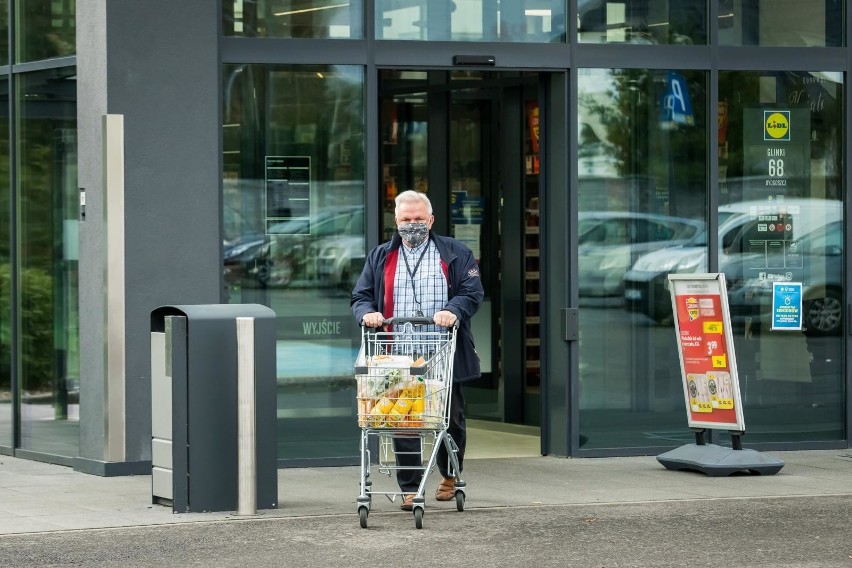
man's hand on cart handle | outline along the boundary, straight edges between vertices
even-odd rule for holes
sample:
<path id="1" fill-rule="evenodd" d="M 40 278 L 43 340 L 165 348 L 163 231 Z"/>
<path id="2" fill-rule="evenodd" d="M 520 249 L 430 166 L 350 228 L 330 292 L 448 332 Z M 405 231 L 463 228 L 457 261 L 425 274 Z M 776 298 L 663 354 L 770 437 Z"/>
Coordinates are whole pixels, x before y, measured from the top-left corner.
<path id="1" fill-rule="evenodd" d="M 378 312 L 367 313 L 363 318 L 363 325 L 366 327 L 370 327 L 374 328 L 384 326 L 385 319 L 382 313 Z"/>
<path id="2" fill-rule="evenodd" d="M 448 328 L 453 327 L 458 325 L 458 319 L 455 314 L 447 310 L 443 310 L 436 313 L 431 318 L 427 317 L 401 318 L 386 318 L 379 312 L 366 313 L 362 320 L 362 325 L 366 327 L 375 328 L 393 324 L 395 321 L 404 322 L 411 322 L 417 325 L 422 325 L 434 323 L 439 326 Z"/>
<path id="3" fill-rule="evenodd" d="M 457 316 L 453 313 L 447 310 L 443 310 L 434 314 L 433 319 L 435 324 L 441 326 L 449 328 L 455 324 L 457 320 Z"/>

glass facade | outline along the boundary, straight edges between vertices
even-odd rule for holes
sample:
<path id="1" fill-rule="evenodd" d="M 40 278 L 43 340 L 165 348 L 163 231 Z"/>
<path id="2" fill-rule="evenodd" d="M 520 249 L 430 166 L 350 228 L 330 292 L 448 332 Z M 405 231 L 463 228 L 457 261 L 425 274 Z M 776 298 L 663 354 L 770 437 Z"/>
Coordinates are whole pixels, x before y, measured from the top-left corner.
<path id="1" fill-rule="evenodd" d="M 806 2 L 798 2 L 794 0 L 774 0 L 770 1 L 747 0 L 719 0 L 719 41 L 720 45 L 778 47 L 841 47 L 844 43 L 844 3 L 840 0 L 829 0 Z"/>
<path id="2" fill-rule="evenodd" d="M 561 42 L 565 40 L 565 2 L 557 0 L 417 0 L 410 1 L 391 0 L 376 0 L 376 39 L 392 40 L 471 41 L 506 42 Z"/>
<path id="3" fill-rule="evenodd" d="M 570 437 L 563 453 L 590 455 L 633 453 L 690 442 L 667 277 L 670 273 L 725 273 L 749 442 L 848 446 L 846 257 L 846 73 L 846 3 L 838 1 L 748 0 L 375 0 L 227 0 L 215 8 L 223 34 L 210 49 L 221 49 L 221 113 L 222 139 L 222 275 L 227 302 L 266 304 L 278 314 L 277 365 L 278 459 L 352 462 L 359 451 L 352 364 L 361 339 L 348 302 L 370 244 L 393 235 L 392 198 L 405 188 L 428 192 L 436 206 L 438 231 L 465 240 L 480 260 L 487 299 L 474 325 L 484 376 L 468 388 L 471 420 L 551 430 L 542 440 Z M 0 448 L 64 456 L 79 454 L 79 381 L 86 368 L 78 349 L 78 215 L 76 105 L 76 0 L 0 0 L 0 59 L 5 71 L 0 108 Z M 772 285 L 781 282 L 802 283 L 801 329 L 781 331 L 772 327 Z M 453 66 L 447 47 L 431 42 L 454 42 L 452 54 L 475 55 L 480 43 L 496 58 L 489 68 Z M 577 344 L 567 315 L 561 337 L 552 322 L 577 308 Z M 737 48 L 786 48 L 797 70 L 774 58 L 778 50 Z M 565 401 L 548 401 L 555 391 L 567 393 Z"/>
<path id="4" fill-rule="evenodd" d="M 844 258 L 843 172 L 845 146 L 842 133 L 846 86 L 841 72 L 720 72 L 719 89 L 720 128 L 719 143 L 719 214 L 727 219 L 719 225 L 718 269 L 726 274 L 743 402 L 751 441 L 822 441 L 843 439 L 845 418 L 844 339 L 842 334 L 845 311 L 843 296 Z M 773 282 L 799 282 L 803 285 L 802 330 L 786 331 L 773 330 L 771 300 Z"/>
<path id="5" fill-rule="evenodd" d="M 577 17 L 578 27 L 578 41 L 585 43 L 610 43 L 700 45 L 707 43 L 707 3 L 703 0 L 629 0 L 622 2 L 610 2 L 603 0 L 579 0 Z"/>
<path id="6" fill-rule="evenodd" d="M 278 375 L 279 459 L 321 458 L 357 455 L 358 448 L 352 367 L 361 340 L 349 308 L 349 295 L 365 259 L 364 71 L 354 66 L 299 66 L 229 65 L 225 67 L 224 148 L 224 267 L 229 301 L 237 303 L 262 303 L 278 314 Z"/>
<path id="7" fill-rule="evenodd" d="M 9 65 L 9 42 L 4 39 L 8 37 L 9 29 L 9 0 L 0 0 L 0 38 L 4 38 L 0 43 L 0 65 Z"/>
<path id="8" fill-rule="evenodd" d="M 362 26 L 363 14 L 362 3 L 358 0 L 317 2 L 310 0 L 224 0 L 223 5 L 223 28 L 225 36 L 288 38 L 334 38 L 339 39 L 360 38 L 363 34 Z"/>
<path id="9" fill-rule="evenodd" d="M 669 444 L 677 435 L 690 436 L 683 426 L 683 400 L 668 291 L 663 286 L 673 256 L 688 248 L 695 255 L 706 247 L 707 196 L 707 76 L 706 72 L 626 69 L 580 69 L 578 93 L 579 142 L 577 167 L 579 187 L 578 238 L 580 341 L 580 448 L 640 447 Z"/>
<path id="10" fill-rule="evenodd" d="M 17 0 L 15 4 L 16 19 L 14 33 L 16 40 L 16 62 L 20 63 L 73 55 L 76 50 L 76 0 Z"/>
<path id="11" fill-rule="evenodd" d="M 9 188 L 10 172 L 9 100 L 8 79 L 0 82 L 0 447 L 12 447 L 14 439 L 13 415 L 12 366 L 13 337 L 11 316 L 12 310 L 12 297 L 11 232 L 10 228 L 11 212 L 11 201 Z"/>
<path id="12" fill-rule="evenodd" d="M 18 255 L 17 280 L 19 295 L 18 373 L 21 397 L 21 448 L 52 454 L 76 456 L 79 443 L 79 357 L 77 332 L 79 328 L 77 276 L 78 259 L 77 246 L 78 201 L 76 139 L 76 69 L 71 67 L 25 74 L 17 77 L 16 102 L 18 109 L 16 124 L 16 140 Z"/>

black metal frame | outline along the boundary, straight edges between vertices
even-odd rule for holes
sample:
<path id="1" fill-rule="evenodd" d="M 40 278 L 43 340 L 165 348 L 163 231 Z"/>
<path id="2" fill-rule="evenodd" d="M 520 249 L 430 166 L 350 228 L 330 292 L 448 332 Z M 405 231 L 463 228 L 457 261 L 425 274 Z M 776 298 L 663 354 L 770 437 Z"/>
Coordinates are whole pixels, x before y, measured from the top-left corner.
<path id="1" fill-rule="evenodd" d="M 542 123 L 541 139 L 543 143 L 541 195 L 548 205 L 542 208 L 542 248 L 549 252 L 542 260 L 542 310 L 553 315 L 561 308 L 578 306 L 577 257 L 569 253 L 577 248 L 576 228 L 564 221 L 578 208 L 577 169 L 570 167 L 578 151 L 576 122 L 569 117 L 578 104 L 577 83 L 579 68 L 689 69 L 705 71 L 709 76 L 708 125 L 718 118 L 716 101 L 720 71 L 793 70 L 812 69 L 848 73 L 852 48 L 787 48 L 718 46 L 718 2 L 708 1 L 708 46 L 663 46 L 568 43 L 531 44 L 527 43 L 375 40 L 373 1 L 364 2 L 364 40 L 293 40 L 222 38 L 222 63 L 356 64 L 365 67 L 367 111 L 367 150 L 366 187 L 378 187 L 378 68 L 451 70 L 456 56 L 492 56 L 494 64 L 470 69 L 554 72 L 549 89 L 542 89 L 542 107 L 550 118 Z M 585 450 L 579 447 L 578 343 L 561 341 L 556 321 L 543 329 L 542 356 L 542 454 L 582 456 L 648 455 L 667 449 L 658 447 Z M 709 174 L 708 211 L 718 206 L 718 158 L 714 150 L 718 132 L 710 127 L 707 160 Z M 368 190 L 366 197 L 367 208 L 368 248 L 379 244 L 379 193 Z M 766 449 L 825 448 L 848 447 L 847 439 L 833 443 L 754 444 Z M 846 395 L 846 432 L 852 428 L 852 397 Z M 577 38 L 577 19 L 568 17 L 567 38 Z M 710 242 L 711 270 L 716 269 L 717 244 Z M 847 117 L 844 140 L 852 140 L 852 126 Z M 578 0 L 568 0 L 568 14 L 576 13 Z M 852 97 L 846 96 L 846 116 L 852 116 Z M 852 364 L 852 351 L 846 343 L 847 370 Z M 852 17 L 847 9 L 845 30 L 852 30 Z M 845 174 L 846 187 L 852 186 L 852 177 L 847 166 Z M 847 250 L 852 250 L 852 231 L 847 230 Z M 554 87 L 563 93 L 563 100 L 553 100 Z M 710 214 L 710 235 L 718 227 Z M 852 388 L 852 382 L 846 370 L 847 394 Z M 846 281 L 852 282 L 852 267 L 847 267 Z M 847 218 L 852 218 L 852 205 L 847 201 Z M 567 191 L 553 185 L 562 179 Z M 567 155 L 556 155 L 559 147 L 565 147 Z M 569 258 L 568 264 L 555 261 L 560 258 Z"/>

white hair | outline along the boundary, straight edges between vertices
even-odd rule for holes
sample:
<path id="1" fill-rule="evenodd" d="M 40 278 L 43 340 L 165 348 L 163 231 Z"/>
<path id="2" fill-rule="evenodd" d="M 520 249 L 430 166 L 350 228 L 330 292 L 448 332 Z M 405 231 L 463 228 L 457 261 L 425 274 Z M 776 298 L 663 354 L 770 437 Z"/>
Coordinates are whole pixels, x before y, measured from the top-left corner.
<path id="1" fill-rule="evenodd" d="M 402 203 L 425 203 L 426 205 L 428 214 L 432 216 L 433 212 L 431 203 L 426 194 L 411 190 L 405 190 L 395 197 L 395 215 L 399 213 L 399 208 Z"/>

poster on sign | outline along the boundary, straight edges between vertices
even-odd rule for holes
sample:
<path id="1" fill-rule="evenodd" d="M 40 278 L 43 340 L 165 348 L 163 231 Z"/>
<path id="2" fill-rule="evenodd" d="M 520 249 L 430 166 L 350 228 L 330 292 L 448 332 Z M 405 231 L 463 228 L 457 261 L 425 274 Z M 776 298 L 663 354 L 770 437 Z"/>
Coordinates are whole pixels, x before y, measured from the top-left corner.
<path id="1" fill-rule="evenodd" d="M 739 387 L 724 273 L 705 274 L 672 274 L 667 277 L 669 281 L 688 422 L 690 428 L 710 428 L 744 432 L 745 428 Z"/>

